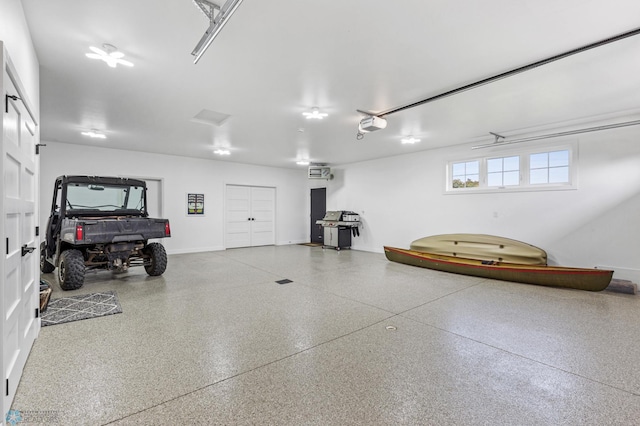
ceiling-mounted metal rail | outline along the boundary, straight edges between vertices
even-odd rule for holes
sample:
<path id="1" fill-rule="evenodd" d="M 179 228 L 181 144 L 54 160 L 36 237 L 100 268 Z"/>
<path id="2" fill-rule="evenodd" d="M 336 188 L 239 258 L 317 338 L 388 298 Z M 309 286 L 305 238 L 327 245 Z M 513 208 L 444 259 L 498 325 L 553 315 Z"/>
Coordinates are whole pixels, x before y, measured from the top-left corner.
<path id="1" fill-rule="evenodd" d="M 227 0 L 221 7 L 207 0 L 194 0 L 195 3 L 210 20 L 210 25 L 194 49 L 191 54 L 195 57 L 194 64 L 197 64 L 201 57 L 222 29 L 239 6 L 243 0 Z"/>
<path id="2" fill-rule="evenodd" d="M 550 134 L 534 136 L 510 140 L 498 141 L 498 137 L 505 138 L 503 137 L 491 132 L 489 132 L 497 137 L 495 142 L 482 145 L 474 146 L 470 149 L 477 149 L 493 147 L 539 140 L 585 133 L 606 130 L 637 125 L 640 125 L 640 119 L 632 121 L 617 123 L 567 131 Z"/>
<path id="3" fill-rule="evenodd" d="M 436 95 L 413 103 L 398 107 L 378 113 L 366 113 L 378 117 L 382 117 L 438 100 L 447 97 L 481 86 L 536 68 L 582 52 L 596 48 L 640 34 L 640 27 L 633 30 L 586 45 L 542 60 L 501 73 Z"/>
<path id="4" fill-rule="evenodd" d="M 193 0 L 194 4 L 209 18 L 211 24 L 213 23 L 215 18 L 215 12 L 220 10 L 220 6 L 207 0 Z"/>

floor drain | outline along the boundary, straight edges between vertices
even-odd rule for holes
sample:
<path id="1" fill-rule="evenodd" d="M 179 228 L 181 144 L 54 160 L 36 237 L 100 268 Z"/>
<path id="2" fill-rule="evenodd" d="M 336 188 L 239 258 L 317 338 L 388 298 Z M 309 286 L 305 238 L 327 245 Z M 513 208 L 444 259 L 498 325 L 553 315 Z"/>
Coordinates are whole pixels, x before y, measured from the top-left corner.
<path id="1" fill-rule="evenodd" d="M 276 283 L 281 284 L 286 284 L 291 283 L 294 281 L 287 279 L 284 279 L 276 281 Z"/>
<path id="2" fill-rule="evenodd" d="M 387 327 L 386 325 L 386 330 L 390 331 L 394 331 L 397 330 L 397 327 L 392 325 L 388 325 Z"/>

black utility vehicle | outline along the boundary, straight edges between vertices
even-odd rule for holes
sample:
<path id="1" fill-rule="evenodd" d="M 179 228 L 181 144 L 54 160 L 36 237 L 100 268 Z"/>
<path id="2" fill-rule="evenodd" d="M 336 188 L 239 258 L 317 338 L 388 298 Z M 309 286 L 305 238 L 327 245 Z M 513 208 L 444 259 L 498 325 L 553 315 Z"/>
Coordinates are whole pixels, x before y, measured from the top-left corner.
<path id="1" fill-rule="evenodd" d="M 43 273 L 53 272 L 57 266 L 60 285 L 65 291 L 81 288 L 84 282 L 85 270 L 109 270 L 121 272 L 132 266 L 144 266 L 149 275 L 158 276 L 164 273 L 167 265 L 167 256 L 164 247 L 156 242 L 148 243 L 150 239 L 170 237 L 170 225 L 167 219 L 149 218 L 146 205 L 146 186 L 145 181 L 127 178 L 84 176 L 61 176 L 56 179 L 51 212 L 47 226 L 45 240 L 41 245 L 41 269 Z"/>

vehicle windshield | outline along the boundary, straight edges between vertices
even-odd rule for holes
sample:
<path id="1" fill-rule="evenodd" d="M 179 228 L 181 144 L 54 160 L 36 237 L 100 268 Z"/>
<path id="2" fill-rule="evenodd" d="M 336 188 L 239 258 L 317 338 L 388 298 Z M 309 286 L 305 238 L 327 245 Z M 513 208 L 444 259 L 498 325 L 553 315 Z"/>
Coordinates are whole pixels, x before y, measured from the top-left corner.
<path id="1" fill-rule="evenodd" d="M 115 214 L 142 214 L 145 212 L 144 199 L 144 187 L 140 186 L 118 185 L 83 183 L 68 183 L 67 190 L 66 210 L 76 214 L 89 213 L 98 213 L 111 212 Z"/>

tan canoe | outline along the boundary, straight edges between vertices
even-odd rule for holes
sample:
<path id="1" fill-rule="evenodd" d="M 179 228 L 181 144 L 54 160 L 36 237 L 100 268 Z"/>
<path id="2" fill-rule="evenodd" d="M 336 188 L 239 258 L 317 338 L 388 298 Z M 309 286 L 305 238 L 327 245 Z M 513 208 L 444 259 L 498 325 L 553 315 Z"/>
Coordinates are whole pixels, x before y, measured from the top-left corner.
<path id="1" fill-rule="evenodd" d="M 526 243 L 502 237 L 482 234 L 444 234 L 422 238 L 412 242 L 410 248 L 415 251 L 470 259 L 521 264 L 534 265 L 547 265 L 547 253 L 542 249 Z"/>
<path id="2" fill-rule="evenodd" d="M 501 280 L 539 285 L 571 288 L 592 291 L 600 291 L 606 288 L 612 279 L 613 271 L 607 270 L 553 266 L 497 263 L 489 264 L 491 261 L 474 260 L 396 248 L 384 246 L 385 254 L 388 260 L 405 264 L 427 268 L 441 271 Z"/>

